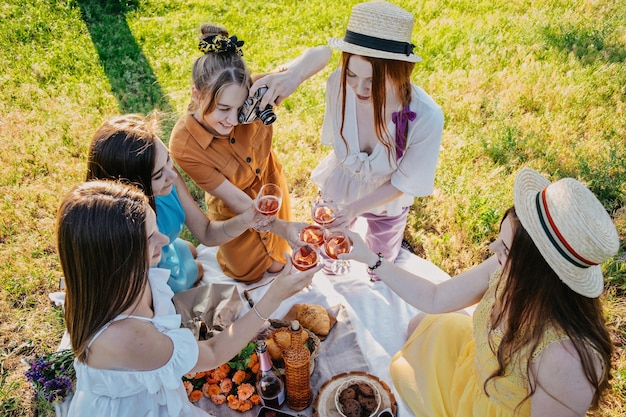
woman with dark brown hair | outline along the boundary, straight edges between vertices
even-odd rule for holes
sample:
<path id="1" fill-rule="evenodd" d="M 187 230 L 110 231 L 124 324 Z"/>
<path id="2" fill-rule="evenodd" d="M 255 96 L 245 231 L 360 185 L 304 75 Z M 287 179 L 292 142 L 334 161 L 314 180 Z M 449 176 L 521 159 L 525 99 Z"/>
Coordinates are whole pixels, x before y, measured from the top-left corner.
<path id="1" fill-rule="evenodd" d="M 192 243 L 179 237 L 185 225 L 198 241 L 207 246 L 217 246 L 229 241 L 238 236 L 252 226 L 254 218 L 254 209 L 252 205 L 243 213 L 225 221 L 210 221 L 191 195 L 182 177 L 174 165 L 167 148 L 158 136 L 159 128 L 156 113 L 146 117 L 139 114 L 126 114 L 113 117 L 103 122 L 94 135 L 89 147 L 86 180 L 118 180 L 135 185 L 144 191 L 157 215 L 157 224 L 160 232 L 166 235 L 170 240 L 163 246 L 161 260 L 157 266 L 169 272 L 167 283 L 174 293 L 189 289 L 203 278 L 204 272 L 203 266 L 197 258 L 197 249 Z"/>
<path id="2" fill-rule="evenodd" d="M 552 416 L 584 416 L 589 409 L 597 407 L 600 398 L 609 386 L 612 348 L 599 297 L 603 291 L 602 263 L 616 254 L 619 248 L 617 231 L 604 207 L 584 185 L 572 178 L 565 178 L 553 183 L 528 167 L 518 173 L 514 186 L 515 206 L 506 212 L 501 224 L 499 236 L 489 247 L 495 254 L 479 265 L 452 279 L 436 284 L 397 267 L 371 251 L 356 234 L 351 234 L 355 242 L 352 253 L 340 257 L 357 259 L 376 271 L 385 283 L 408 302 L 429 315 L 417 315 L 408 326 L 409 339 L 392 360 L 390 371 L 396 389 L 416 416 Z M 478 303 L 472 318 L 454 312 Z"/>
<path id="3" fill-rule="evenodd" d="M 76 386 L 69 412 L 70 416 L 100 416 L 131 417 L 140 416 L 206 416 L 210 415 L 189 402 L 182 380 L 184 374 L 214 368 L 230 360 L 251 340 L 268 321 L 267 317 L 286 299 L 308 285 L 319 267 L 305 272 L 290 273 L 290 267 L 278 274 L 263 297 L 250 310 L 221 333 L 208 340 L 197 341 L 190 330 L 181 326 L 181 316 L 160 308 L 156 304 L 168 301 L 160 299 L 149 276 L 149 268 L 160 261 L 162 245 L 167 242 L 167 237 L 158 231 L 155 212 L 149 205 L 147 196 L 134 186 L 108 181 L 90 181 L 75 186 L 62 200 L 57 216 L 57 241 L 60 262 L 66 282 L 65 320 L 75 358 Z"/>
<path id="4" fill-rule="evenodd" d="M 412 83 L 411 76 L 415 63 L 423 60 L 413 52 L 414 46 L 411 42 L 414 19 L 411 13 L 391 3 L 380 1 L 359 3 L 353 7 L 344 38 L 329 39 L 329 45 L 342 51 L 341 67 L 333 72 L 327 82 L 325 116 L 322 131 L 322 144 L 333 146 L 333 151 L 312 171 L 311 180 L 317 184 L 323 197 L 332 199 L 339 207 L 339 217 L 332 226 L 349 225 L 358 217 L 364 218 L 368 225 L 366 240 L 370 248 L 392 262 L 396 259 L 401 246 L 409 208 L 416 197 L 427 196 L 433 192 L 435 168 L 437 163 L 444 121 L 442 110 L 423 89 Z M 373 272 L 370 278 L 379 280 Z"/>

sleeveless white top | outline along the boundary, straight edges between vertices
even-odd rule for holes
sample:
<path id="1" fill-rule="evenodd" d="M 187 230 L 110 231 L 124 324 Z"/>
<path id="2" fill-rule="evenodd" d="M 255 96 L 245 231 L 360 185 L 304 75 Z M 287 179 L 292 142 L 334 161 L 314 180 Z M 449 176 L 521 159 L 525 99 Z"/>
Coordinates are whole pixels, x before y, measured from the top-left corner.
<path id="1" fill-rule="evenodd" d="M 181 316 L 176 314 L 170 299 L 168 301 L 165 289 L 160 283 L 158 271 L 151 271 L 150 278 L 153 296 L 160 293 L 153 301 L 156 316 L 150 318 L 128 315 L 118 316 L 106 325 L 92 338 L 90 345 L 114 321 L 130 318 L 150 322 L 162 333 L 169 337 L 173 344 L 173 354 L 165 365 L 157 369 L 147 371 L 127 370 L 106 370 L 94 368 L 82 362 L 74 361 L 77 379 L 75 393 L 70 406 L 69 416 L 108 417 L 130 417 L 149 416 L 154 417 L 211 416 L 189 402 L 181 377 L 195 366 L 198 356 L 198 343 L 189 329 L 181 328 Z"/>

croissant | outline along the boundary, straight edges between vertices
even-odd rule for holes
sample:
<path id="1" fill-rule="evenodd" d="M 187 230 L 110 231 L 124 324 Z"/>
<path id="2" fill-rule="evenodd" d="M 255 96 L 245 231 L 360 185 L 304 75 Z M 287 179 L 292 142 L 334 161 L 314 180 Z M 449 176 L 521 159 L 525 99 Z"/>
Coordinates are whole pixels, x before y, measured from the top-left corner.
<path id="1" fill-rule="evenodd" d="M 328 335 L 330 328 L 330 318 L 325 308 L 319 305 L 311 304 L 295 304 L 296 312 L 296 317 L 302 326 L 308 329 L 317 335 L 322 336 Z"/>
<path id="2" fill-rule="evenodd" d="M 287 327 L 275 330 L 272 334 L 272 337 L 277 344 L 278 344 L 280 348 L 285 349 L 290 345 L 291 341 L 291 334 Z M 301 343 L 305 343 L 308 339 L 308 333 L 304 331 L 301 334 Z"/>
<path id="3" fill-rule="evenodd" d="M 277 360 L 282 358 L 282 350 L 286 349 L 290 345 L 291 341 L 291 335 L 288 328 L 282 328 L 274 331 L 270 337 L 266 341 L 267 349 L 270 355 L 273 360 Z M 309 338 L 308 333 L 304 330 L 301 334 L 301 343 L 303 344 L 307 342 Z"/>
<path id="4" fill-rule="evenodd" d="M 276 344 L 272 338 L 270 338 L 266 340 L 266 346 L 272 360 L 278 360 L 282 358 L 282 351 L 280 347 Z"/>

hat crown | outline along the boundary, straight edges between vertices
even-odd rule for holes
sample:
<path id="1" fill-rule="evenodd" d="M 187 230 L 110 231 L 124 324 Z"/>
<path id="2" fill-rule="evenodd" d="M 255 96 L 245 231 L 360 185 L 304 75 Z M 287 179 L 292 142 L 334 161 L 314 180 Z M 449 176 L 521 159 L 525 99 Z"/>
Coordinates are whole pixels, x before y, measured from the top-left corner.
<path id="1" fill-rule="evenodd" d="M 515 210 L 520 221 L 544 259 L 561 280 L 574 291 L 586 297 L 594 298 L 599 296 L 603 289 L 603 278 L 600 264 L 616 254 L 619 248 L 619 236 L 611 218 L 600 202 L 589 189 L 573 178 L 565 178 L 552 183 L 540 174 L 529 168 L 523 168 L 516 176 L 514 190 Z"/>
<path id="2" fill-rule="evenodd" d="M 592 264 L 600 264 L 616 254 L 619 248 L 619 242 L 615 227 L 610 217 L 602 205 L 588 188 L 573 178 L 564 178 L 548 186 L 542 191 L 545 208 L 548 212 L 548 222 L 552 221 L 552 224 L 547 226 L 553 236 L 561 246 L 568 246 L 574 255 L 588 261 Z"/>
<path id="3" fill-rule="evenodd" d="M 347 27 L 347 30 L 357 33 L 382 39 L 411 43 L 411 39 L 414 22 L 412 14 L 398 6 L 384 1 L 371 1 L 357 4 L 353 6 Z"/>
<path id="4" fill-rule="evenodd" d="M 402 61 L 414 63 L 422 61 L 422 58 L 415 54 L 411 38 L 414 22 L 413 15 L 399 6 L 383 1 L 371 1 L 354 5 L 351 12 L 344 38 L 331 38 L 327 41 L 331 47 L 347 53 L 368 57 Z"/>

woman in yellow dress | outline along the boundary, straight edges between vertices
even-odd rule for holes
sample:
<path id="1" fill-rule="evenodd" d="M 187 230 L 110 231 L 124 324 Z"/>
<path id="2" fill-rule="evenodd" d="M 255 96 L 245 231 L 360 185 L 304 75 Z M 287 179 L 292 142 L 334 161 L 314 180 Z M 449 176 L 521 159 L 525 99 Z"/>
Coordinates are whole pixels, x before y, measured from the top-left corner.
<path id="1" fill-rule="evenodd" d="M 390 372 L 395 388 L 416 416 L 584 416 L 589 409 L 595 408 L 608 385 L 612 347 L 599 298 L 603 290 L 601 263 L 618 253 L 619 241 L 614 224 L 602 205 L 588 189 L 575 179 L 565 178 L 553 183 L 529 168 L 524 168 L 517 175 L 514 188 L 514 207 L 507 211 L 501 223 L 499 237 L 489 247 L 495 254 L 481 264 L 450 280 L 435 284 L 398 267 L 369 250 L 358 235 L 351 234 L 355 244 L 352 252 L 339 258 L 354 259 L 369 265 L 389 287 L 411 304 L 428 314 L 418 314 L 409 325 L 409 338 L 404 347 L 393 357 Z M 475 303 L 479 303 L 472 318 L 456 312 Z"/>

